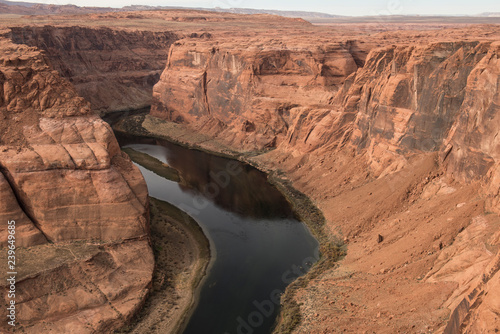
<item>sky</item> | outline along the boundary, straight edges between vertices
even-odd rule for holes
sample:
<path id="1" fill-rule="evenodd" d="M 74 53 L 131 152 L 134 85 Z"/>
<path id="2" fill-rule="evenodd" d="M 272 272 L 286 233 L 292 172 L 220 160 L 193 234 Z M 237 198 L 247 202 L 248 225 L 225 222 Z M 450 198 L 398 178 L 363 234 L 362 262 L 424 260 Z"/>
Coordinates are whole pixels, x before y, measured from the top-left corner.
<path id="1" fill-rule="evenodd" d="M 460 15 L 472 15 L 487 12 L 500 12 L 500 0 L 494 0 L 349 0 L 332 0 L 328 1 L 314 0 L 192 0 L 183 1 L 173 0 L 56 0 L 28 0 L 27 2 L 62 4 L 73 4 L 83 6 L 120 7 L 135 4 L 158 6 L 174 6 L 197 7 L 214 8 L 212 7 L 232 8 L 236 7 L 245 8 L 313 11 L 341 15 L 357 16 L 366 15 L 408 15 L 412 14 L 429 15 L 437 14 Z"/>

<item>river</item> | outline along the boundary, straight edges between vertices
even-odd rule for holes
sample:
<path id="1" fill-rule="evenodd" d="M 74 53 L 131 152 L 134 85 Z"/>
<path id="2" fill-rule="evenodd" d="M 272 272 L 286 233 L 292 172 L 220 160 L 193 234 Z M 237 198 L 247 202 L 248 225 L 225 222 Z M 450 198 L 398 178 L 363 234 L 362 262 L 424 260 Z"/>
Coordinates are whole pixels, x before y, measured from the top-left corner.
<path id="1" fill-rule="evenodd" d="M 266 175 L 249 165 L 203 152 L 189 149 L 162 140 L 142 138 L 123 137 L 119 139 L 121 145 L 152 156 L 178 170 L 183 181 L 179 183 L 168 180 L 143 167 L 139 167 L 147 183 L 150 196 L 168 202 L 189 213 L 200 225 L 211 244 L 212 259 L 200 292 L 198 302 L 183 334 L 254 334 L 271 332 L 279 311 L 279 297 L 289 283 L 306 272 L 318 257 L 318 244 L 305 225 L 296 219 L 289 204 L 279 191 L 267 182 Z"/>

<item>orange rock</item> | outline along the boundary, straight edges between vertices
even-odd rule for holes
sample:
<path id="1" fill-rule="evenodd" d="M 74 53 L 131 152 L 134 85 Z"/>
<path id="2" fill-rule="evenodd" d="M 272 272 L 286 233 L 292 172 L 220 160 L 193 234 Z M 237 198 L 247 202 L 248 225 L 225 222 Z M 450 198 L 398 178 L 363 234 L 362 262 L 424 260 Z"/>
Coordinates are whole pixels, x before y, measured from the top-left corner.
<path id="1" fill-rule="evenodd" d="M 146 185 L 138 169 L 122 154 L 109 126 L 90 112 L 89 104 L 79 97 L 74 88 L 49 67 L 45 57 L 37 50 L 0 39 L 0 87 L 4 93 L 0 99 L 0 111 L 3 118 L 0 125 L 0 224 L 2 255 L 6 254 L 8 221 L 16 220 L 17 272 L 16 295 L 18 322 L 26 333 L 57 332 L 109 332 L 122 326 L 138 309 L 144 301 L 152 278 L 154 259 L 149 243 L 149 222 Z M 6 330 L 7 322 L 1 322 L 0 332 Z M 8 301 L 7 293 L 2 293 L 4 300 Z M 0 313 L 5 318 L 5 307 Z M 7 287 L 2 283 L 1 292 Z"/>

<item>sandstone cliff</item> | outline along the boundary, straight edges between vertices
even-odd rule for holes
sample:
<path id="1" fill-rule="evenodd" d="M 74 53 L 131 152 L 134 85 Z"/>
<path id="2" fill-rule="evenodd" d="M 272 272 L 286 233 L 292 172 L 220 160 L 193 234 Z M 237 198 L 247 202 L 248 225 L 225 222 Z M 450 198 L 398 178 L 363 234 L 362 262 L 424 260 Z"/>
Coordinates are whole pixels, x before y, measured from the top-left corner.
<path id="1" fill-rule="evenodd" d="M 44 51 L 54 69 L 73 84 L 79 94 L 91 103 L 91 109 L 103 113 L 112 111 L 131 110 L 147 107 L 151 104 L 152 88 L 159 78 L 161 72 L 164 68 L 170 44 L 179 38 L 176 33 L 168 32 L 140 31 L 132 30 L 74 26 L 59 27 L 47 25 L 45 26 L 28 26 L 12 27 L 7 36 L 15 43 L 35 46 Z"/>
<path id="2" fill-rule="evenodd" d="M 6 18 L 0 25 L 8 31 L 1 34 L 15 43 L 35 46 L 44 51 L 54 69 L 73 84 L 79 94 L 91 103 L 92 110 L 102 113 L 114 111 L 132 110 L 151 106 L 152 99 L 152 88 L 158 81 L 167 61 L 169 48 L 173 42 L 189 36 L 195 40 L 210 39 L 214 31 L 221 35 L 236 33 L 241 33 L 241 26 L 245 26 L 252 35 L 263 30 L 289 27 L 293 29 L 311 26 L 302 19 L 293 19 L 270 15 L 259 15 L 253 16 L 203 11 L 175 10 L 153 10 L 151 11 L 98 13 L 83 15 L 58 15 L 27 17 L 10 21 Z"/>
<path id="3" fill-rule="evenodd" d="M 5 303 L 9 302 L 6 291 L 7 222 L 16 220 L 17 272 L 16 294 L 17 322 L 25 333 L 60 332 L 75 332 L 82 333 L 109 332 L 123 325 L 142 304 L 151 281 L 154 262 L 149 242 L 149 227 L 146 185 L 139 171 L 121 152 L 110 127 L 90 111 L 89 103 L 79 96 L 73 87 L 48 65 L 47 59 L 38 49 L 0 39 L 0 222 L 2 258 L 2 297 Z M 3 321 L 0 328 L 5 333 L 9 326 Z M 6 308 L 2 307 L 1 316 L 6 319 Z"/>
<path id="4" fill-rule="evenodd" d="M 196 129 L 212 133 L 233 145 L 256 149 L 275 147 L 281 142 L 296 122 L 305 117 L 311 109 L 329 111 L 331 101 L 347 77 L 358 69 L 358 65 L 363 63 L 362 55 L 352 53 L 353 42 L 319 45 L 309 44 L 298 46 L 280 41 L 264 40 L 257 44 L 242 40 L 232 40 L 228 42 L 198 42 L 191 40 L 183 40 L 175 44 L 171 49 L 167 66 L 154 90 L 152 110 L 151 114 L 168 120 L 187 124 Z"/>
<path id="5" fill-rule="evenodd" d="M 497 29 L 493 27 L 474 27 L 469 29 L 407 34 L 409 39 L 396 44 L 380 42 L 381 48 L 366 47 L 369 52 L 355 54 L 347 41 L 305 48 L 294 46 L 284 37 L 259 45 L 226 39 L 206 42 L 180 41 L 172 46 L 166 68 L 154 89 L 152 115 L 185 125 L 241 152 L 274 148 L 251 159 L 265 169 L 282 170 L 296 186 L 314 199 L 327 217 L 326 231 L 332 239 L 343 238 L 347 246 L 347 255 L 338 268 L 328 270 L 296 294 L 303 320 L 296 333 L 324 333 L 334 328 L 351 332 L 376 331 L 385 333 L 434 331 L 448 333 L 498 331 L 499 297 L 493 292 L 499 281 L 499 186 L 498 91 L 499 73 Z M 384 40 L 390 32 L 378 35 Z"/>

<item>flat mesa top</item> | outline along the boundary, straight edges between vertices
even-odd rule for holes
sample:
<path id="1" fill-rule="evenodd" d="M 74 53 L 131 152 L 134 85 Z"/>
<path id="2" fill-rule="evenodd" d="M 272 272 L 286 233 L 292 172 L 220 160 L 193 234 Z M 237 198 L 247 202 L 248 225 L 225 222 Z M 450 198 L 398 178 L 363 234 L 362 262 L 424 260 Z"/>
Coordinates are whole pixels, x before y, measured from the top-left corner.
<path id="1" fill-rule="evenodd" d="M 500 18 L 480 17 L 425 17 L 425 19 L 416 17 L 385 17 L 313 19 L 309 22 L 300 18 L 290 18 L 267 14 L 258 14 L 252 15 L 192 10 L 155 10 L 151 11 L 131 11 L 57 14 L 43 15 L 0 14 L 0 34 L 7 34 L 10 27 L 20 27 L 43 26 L 103 28 L 122 30 L 161 32 L 169 31 L 184 37 L 205 38 L 213 43 L 213 39 L 226 43 L 245 43 L 255 45 L 259 42 L 275 46 L 284 45 L 283 48 L 298 48 L 334 42 L 343 42 L 354 39 L 361 42 L 375 43 L 381 46 L 392 44 L 411 44 L 443 41 L 468 40 L 492 41 L 500 38 Z M 495 22 L 499 24 L 482 24 Z"/>

